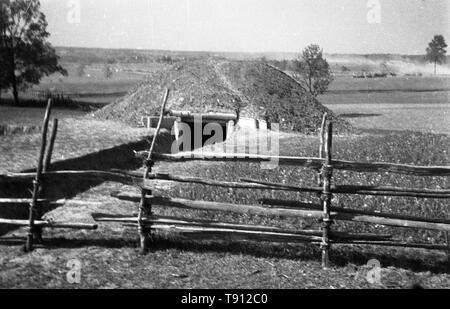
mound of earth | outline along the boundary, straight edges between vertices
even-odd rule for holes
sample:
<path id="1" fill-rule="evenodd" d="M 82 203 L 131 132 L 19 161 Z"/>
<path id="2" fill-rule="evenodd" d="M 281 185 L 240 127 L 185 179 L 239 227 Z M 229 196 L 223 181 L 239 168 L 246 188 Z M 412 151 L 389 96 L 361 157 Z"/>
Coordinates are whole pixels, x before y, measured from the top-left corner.
<path id="1" fill-rule="evenodd" d="M 209 59 L 200 61 L 191 61 L 177 64 L 153 73 L 142 83 L 136 87 L 125 97 L 109 105 L 96 113 L 98 118 L 117 120 L 138 126 L 143 115 L 159 115 L 160 105 L 166 88 L 171 88 L 171 93 L 167 108 L 174 110 L 189 111 L 197 113 L 221 112 L 237 114 L 241 118 L 254 118 L 280 124 L 280 130 L 307 133 L 318 133 L 323 115 L 326 111 L 334 121 L 337 132 L 346 132 L 350 130 L 351 126 L 304 92 L 297 82 L 279 70 L 259 62 Z"/>

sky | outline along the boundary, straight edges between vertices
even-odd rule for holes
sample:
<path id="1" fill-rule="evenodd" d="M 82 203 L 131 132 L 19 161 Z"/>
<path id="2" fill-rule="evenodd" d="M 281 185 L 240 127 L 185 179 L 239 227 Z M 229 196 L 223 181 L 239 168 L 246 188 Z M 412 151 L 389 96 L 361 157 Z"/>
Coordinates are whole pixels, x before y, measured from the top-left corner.
<path id="1" fill-rule="evenodd" d="M 446 0 L 41 0 L 42 10 L 47 18 L 51 35 L 50 42 L 56 46 L 145 49 L 242 52 L 297 52 L 312 43 L 320 45 L 326 53 L 366 54 L 371 53 L 424 54 L 426 46 L 436 34 L 441 34 L 450 42 L 450 1 Z"/>

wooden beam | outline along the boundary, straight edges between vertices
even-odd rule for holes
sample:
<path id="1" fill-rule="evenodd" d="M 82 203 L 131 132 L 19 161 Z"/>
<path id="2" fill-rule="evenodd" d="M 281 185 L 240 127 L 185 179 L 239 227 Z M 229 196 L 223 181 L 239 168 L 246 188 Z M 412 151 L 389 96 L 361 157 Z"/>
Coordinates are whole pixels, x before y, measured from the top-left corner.
<path id="1" fill-rule="evenodd" d="M 196 177 L 157 173 L 153 173 L 148 174 L 147 179 L 143 180 L 141 175 L 135 172 L 114 170 L 110 171 L 59 171 L 43 173 L 41 178 L 50 182 L 53 176 L 68 177 L 87 179 L 94 179 L 117 182 L 128 185 L 152 187 L 153 183 L 147 180 L 163 180 L 184 183 L 193 183 L 221 187 L 241 189 L 249 189 L 272 190 L 295 192 L 301 192 L 320 193 L 322 189 L 319 187 L 297 186 L 269 182 L 251 179 L 242 178 L 240 182 L 233 182 L 221 181 Z M 366 186 L 340 185 L 331 187 L 332 194 L 350 194 L 380 196 L 412 197 L 419 198 L 432 198 L 443 199 L 450 198 L 450 190 L 446 189 L 424 189 L 386 186 Z M 9 173 L 4 175 L 0 175 L 0 184 L 4 183 L 19 182 L 29 182 L 35 177 L 35 173 Z"/>
<path id="2" fill-rule="evenodd" d="M 155 197 L 149 197 L 148 200 L 154 205 L 164 206 L 185 209 L 192 209 L 214 211 L 227 211 L 235 213 L 257 215 L 280 216 L 287 216 L 309 218 L 322 218 L 322 212 L 315 210 L 305 210 L 281 208 L 268 208 L 260 206 L 246 205 L 241 205 L 228 203 L 224 203 L 201 201 L 195 201 L 183 199 Z M 123 200 L 135 202 L 140 202 L 141 196 L 137 194 L 129 193 L 119 193 L 117 194 L 113 194 L 114 197 Z"/>
<path id="3" fill-rule="evenodd" d="M 338 241 L 332 241 L 336 244 L 349 245 L 364 245 L 381 246 L 398 247 L 409 248 L 424 249 L 431 250 L 450 251 L 450 247 L 443 245 L 428 244 L 418 243 L 410 243 L 390 241 L 362 241 L 352 240 L 354 241 L 346 240 L 342 240 Z"/>
<path id="4" fill-rule="evenodd" d="M 29 205 L 32 201 L 32 199 L 18 198 L 0 198 L 0 206 L 3 205 L 9 205 L 18 204 Z M 47 204 L 51 206 L 58 207 L 62 206 L 66 203 L 63 201 L 51 201 L 44 199 L 38 199 L 36 202 L 39 204 Z"/>
<path id="5" fill-rule="evenodd" d="M 320 237 L 322 232 L 319 230 L 298 230 L 294 231 L 273 227 L 253 225 L 248 225 L 206 220 L 197 220 L 186 218 L 180 218 L 160 216 L 152 216 L 144 219 L 145 223 L 151 226 L 155 224 L 162 224 L 180 226 L 202 227 L 211 228 L 220 228 L 241 230 L 250 231 L 258 231 L 279 233 L 300 235 L 307 236 L 316 236 Z M 335 239 L 372 240 L 389 240 L 393 235 L 381 235 L 358 233 L 335 232 L 331 232 L 331 238 Z M 93 216 L 96 222 L 135 223 L 139 222 L 136 216 L 131 217 L 127 216 L 112 216 L 101 214 L 97 214 Z"/>
<path id="6" fill-rule="evenodd" d="M 119 172 L 119 171 L 110 172 L 108 171 L 102 171 L 88 170 L 86 171 L 57 171 L 47 172 L 42 174 L 42 179 L 49 182 L 55 177 L 70 177 L 74 179 L 78 178 L 81 179 L 93 179 L 100 180 L 117 182 L 131 185 L 137 182 L 142 181 L 142 174 L 138 177 L 131 173 L 130 174 L 126 171 Z M 8 173 L 0 176 L 0 184 L 4 183 L 21 182 L 29 182 L 33 180 L 36 174 L 34 173 Z"/>
<path id="7" fill-rule="evenodd" d="M 156 174 L 149 174 L 147 179 L 158 180 L 173 181 L 183 183 L 192 183 L 211 186 L 228 188 L 241 189 L 247 189 L 270 190 L 286 191 L 307 192 L 320 192 L 320 188 L 298 187 L 290 187 L 288 186 L 284 187 L 276 185 L 270 185 L 254 183 L 251 183 L 247 181 L 241 182 L 235 182 L 221 181 L 196 177 L 185 176 L 181 176 L 169 174 L 162 174 L 158 173 Z"/>
<path id="8" fill-rule="evenodd" d="M 441 199 L 450 198 L 450 190 L 445 190 L 421 189 L 397 187 L 385 186 L 360 186 L 347 185 L 343 186 L 331 186 L 330 189 L 333 194 L 353 194 L 360 195 L 383 196 L 407 197 L 424 198 L 434 198 Z M 241 181 L 251 183 L 269 186 L 278 188 L 278 190 L 297 192 L 321 192 L 320 187 L 300 187 L 289 185 L 243 178 Z"/>
<path id="9" fill-rule="evenodd" d="M 322 210 L 323 210 L 322 229 L 322 241 L 321 245 L 322 253 L 322 268 L 329 268 L 329 253 L 331 244 L 330 243 L 330 237 L 332 221 L 331 216 L 331 206 L 332 202 L 331 183 L 333 175 L 333 167 L 331 166 L 332 158 L 332 145 L 333 129 L 333 125 L 330 121 L 327 125 L 326 130 L 324 144 L 324 155 L 325 161 L 322 170 L 323 190 L 321 198 Z"/>
<path id="10" fill-rule="evenodd" d="M 312 236 L 306 236 L 287 233 L 288 234 L 259 231 L 252 231 L 218 228 L 194 227 L 178 226 L 163 224 L 152 224 L 152 229 L 178 233 L 190 239 L 213 239 L 234 241 L 239 240 L 255 240 L 262 241 L 286 243 L 309 242 L 315 242 L 320 241 L 320 237 Z"/>
<path id="11" fill-rule="evenodd" d="M 284 165 L 294 165 L 319 169 L 321 166 L 322 160 L 318 158 L 312 158 L 288 157 L 282 156 L 278 157 L 261 155 L 216 153 L 212 152 L 185 152 L 187 153 L 173 154 L 166 154 L 156 153 L 152 156 L 155 160 L 176 162 L 202 161 L 225 162 L 238 162 L 255 163 L 270 162 L 273 160 L 278 160 L 279 164 Z M 136 157 L 144 159 L 149 155 L 147 152 L 137 152 Z"/>
<path id="12" fill-rule="evenodd" d="M 200 117 L 205 120 L 210 121 L 215 121 L 213 120 L 222 121 L 232 121 L 237 120 L 237 116 L 235 114 L 217 113 L 212 113 L 214 114 L 208 113 L 203 114 L 197 113 L 193 113 L 186 111 L 171 111 L 170 110 L 169 115 L 173 117 L 178 117 L 184 119 L 200 119 Z"/>
<path id="13" fill-rule="evenodd" d="M 74 223 L 53 222 L 49 221 L 36 220 L 34 223 L 35 226 L 39 227 L 63 229 L 69 229 L 90 230 L 96 230 L 98 226 L 94 224 Z M 16 226 L 29 226 L 29 221 L 27 220 L 4 219 L 3 219 L 0 219 L 0 224 Z"/>
<path id="14" fill-rule="evenodd" d="M 320 137 L 319 135 L 320 140 L 319 153 L 319 157 L 320 159 L 324 159 L 324 147 L 325 135 L 324 137 L 326 127 L 326 123 L 328 114 L 326 112 L 323 117 L 320 132 Z M 323 185 L 323 181 L 321 171 L 319 171 L 317 177 L 317 185 L 320 187 L 324 186 Z"/>
<path id="15" fill-rule="evenodd" d="M 29 252 L 33 250 L 33 242 L 36 230 L 34 229 L 35 223 L 35 219 L 39 217 L 40 210 L 38 202 L 39 194 L 42 188 L 41 183 L 41 175 L 43 170 L 44 162 L 44 158 L 47 142 L 47 134 L 50 118 L 52 106 L 52 101 L 53 100 L 49 99 L 44 118 L 43 125 L 42 135 L 41 140 L 41 146 L 39 154 L 37 163 L 36 176 L 33 182 L 32 201 L 30 204 L 29 213 L 29 228 L 27 236 L 27 240 L 25 246 L 25 251 Z"/>
<path id="16" fill-rule="evenodd" d="M 52 130 L 50 138 L 50 140 L 45 156 L 43 169 L 43 173 L 45 173 L 49 171 L 50 166 L 54 148 L 54 146 L 56 139 L 58 128 L 58 119 L 54 119 L 53 121 Z"/>
<path id="17" fill-rule="evenodd" d="M 338 160 L 333 160 L 333 168 L 337 170 L 342 170 L 358 172 L 378 173 L 382 173 L 386 172 L 390 173 L 410 175 L 417 176 L 450 176 L 450 166 L 416 166 L 403 164 L 385 163 L 375 162 L 369 163 Z"/>
<path id="18" fill-rule="evenodd" d="M 177 162 L 200 161 L 229 162 L 239 162 L 254 163 L 269 162 L 275 160 L 281 165 L 290 165 L 318 169 L 323 165 L 324 159 L 309 157 L 296 157 L 282 156 L 278 157 L 261 155 L 238 154 L 195 152 L 187 152 L 189 153 L 171 154 L 167 154 L 155 153 L 153 157 L 155 160 Z M 387 172 L 401 174 L 420 176 L 450 176 L 450 167 L 446 166 L 417 166 L 402 164 L 385 163 L 375 162 L 358 162 L 338 160 L 332 160 L 333 169 L 359 172 L 382 173 Z M 148 152 L 137 152 L 136 157 L 144 159 L 148 156 Z"/>
<path id="19" fill-rule="evenodd" d="M 402 215 L 378 213 L 344 208 L 333 207 L 331 210 L 331 218 L 335 220 L 368 223 L 390 226 L 408 228 L 422 229 L 446 231 L 450 231 L 450 220 L 446 219 L 433 219 Z M 313 210 L 319 210 L 320 208 L 316 206 L 303 203 L 299 203 L 294 201 L 289 201 L 270 199 L 263 199 L 262 202 L 266 205 L 305 208 Z"/>
<path id="20" fill-rule="evenodd" d="M 181 199 L 175 199 L 156 197 L 150 198 L 150 201 L 155 205 L 187 209 L 192 209 L 212 211 L 227 211 L 237 213 L 258 215 L 281 216 L 287 216 L 309 218 L 322 219 L 323 215 L 322 206 L 313 204 L 265 199 L 263 200 L 266 205 L 280 206 L 284 208 L 271 208 L 259 206 L 245 205 L 200 201 L 196 201 Z M 336 220 L 377 224 L 398 227 L 450 231 L 450 220 L 444 219 L 431 219 L 407 216 L 368 212 L 356 210 L 332 207 L 330 214 L 332 219 Z M 140 202 L 140 195 L 127 193 L 120 193 L 112 195 L 122 200 L 136 202 Z"/>
<path id="21" fill-rule="evenodd" d="M 146 198 L 147 195 L 151 195 L 152 193 L 151 189 L 145 188 L 145 183 L 147 180 L 149 174 L 152 170 L 153 166 L 153 153 L 156 146 L 156 142 L 160 132 L 166 111 L 166 107 L 168 102 L 170 93 L 170 89 L 166 89 L 165 95 L 162 102 L 158 125 L 151 144 L 147 157 L 145 171 L 142 178 L 141 193 L 141 197 L 139 205 L 138 224 L 139 224 L 138 228 L 140 239 L 140 245 L 141 249 L 144 254 L 148 251 L 148 245 L 150 241 L 150 237 L 151 230 L 143 222 L 143 218 L 152 212 L 152 205 Z"/>

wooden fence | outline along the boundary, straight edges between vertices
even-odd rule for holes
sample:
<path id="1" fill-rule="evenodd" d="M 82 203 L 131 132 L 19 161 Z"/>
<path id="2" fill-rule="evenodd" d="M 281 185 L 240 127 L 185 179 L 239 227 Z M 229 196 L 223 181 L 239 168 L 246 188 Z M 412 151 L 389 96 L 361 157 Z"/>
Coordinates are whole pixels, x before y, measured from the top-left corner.
<path id="1" fill-rule="evenodd" d="M 23 204 L 29 204 L 29 215 L 28 220 L 8 219 L 4 219 L 0 218 L 0 224 L 16 226 L 27 226 L 28 230 L 27 239 L 24 248 L 26 252 L 32 251 L 35 243 L 42 243 L 42 232 L 43 228 L 85 229 L 92 230 L 96 229 L 98 225 L 90 224 L 46 221 L 42 219 L 43 211 L 45 204 L 61 205 L 61 202 L 52 203 L 51 201 L 39 198 L 44 189 L 44 185 L 43 178 L 48 171 L 50 165 L 58 128 L 58 119 L 54 119 L 49 142 L 48 135 L 49 125 L 52 107 L 52 100 L 49 99 L 44 118 L 41 141 L 41 145 L 38 157 L 37 164 L 36 173 L 29 174 L 25 179 L 32 181 L 33 187 L 30 199 L 18 198 L 0 198 L 0 205 L 12 204 L 16 205 Z M 22 175 L 0 175 L 0 184 L 14 182 L 23 178 Z"/>
<path id="2" fill-rule="evenodd" d="M 352 244 L 418 248 L 449 251 L 450 246 L 422 243 L 410 243 L 394 241 L 391 236 L 365 233 L 350 233 L 333 231 L 332 226 L 335 221 L 344 221 L 368 223 L 396 227 L 444 231 L 447 235 L 450 231 L 450 220 L 445 218 L 432 218 L 373 212 L 363 210 L 333 207 L 332 202 L 332 195 L 340 194 L 448 199 L 450 195 L 450 189 L 434 190 L 385 186 L 333 185 L 333 171 L 338 170 L 371 173 L 385 172 L 428 177 L 433 176 L 450 177 L 450 166 L 434 166 L 425 167 L 386 163 L 367 163 L 337 160 L 332 159 L 332 147 L 333 127 L 325 115 L 322 125 L 319 157 L 313 158 L 214 153 L 191 153 L 169 154 L 155 153 L 155 142 L 160 130 L 166 110 L 166 106 L 169 95 L 168 89 L 163 101 L 159 123 L 149 151 L 137 153 L 137 157 L 142 158 L 146 166 L 144 175 L 134 172 L 116 170 L 110 171 L 47 171 L 38 164 L 37 173 L 0 175 L 0 187 L 4 182 L 17 181 L 29 182 L 34 179 L 34 189 L 32 199 L 14 202 L 31 203 L 29 221 L 13 220 L 0 220 L 0 224 L 25 225 L 29 227 L 27 249 L 31 251 L 33 239 L 40 237 L 40 230 L 44 227 L 59 227 L 95 229 L 97 225 L 45 222 L 35 215 L 36 207 L 45 200 L 39 200 L 41 181 L 50 183 L 52 176 L 77 177 L 117 182 L 138 187 L 142 193 L 138 194 L 125 193 L 112 195 L 121 200 L 131 201 L 139 203 L 139 211 L 137 216 L 122 217 L 103 215 L 93 216 L 97 222 L 117 222 L 136 226 L 139 232 L 141 249 L 146 252 L 150 246 L 151 232 L 157 230 L 174 231 L 194 239 L 209 239 L 254 240 L 291 243 L 306 242 L 319 245 L 322 251 L 322 264 L 325 269 L 329 266 L 329 252 L 332 244 Z M 172 162 L 203 161 L 262 163 L 277 160 L 278 164 L 312 169 L 318 172 L 317 185 L 311 187 L 281 184 L 248 179 L 242 179 L 233 182 L 187 176 L 155 173 L 152 171 L 155 161 Z M 153 194 L 155 180 L 206 185 L 225 188 L 313 193 L 320 195 L 318 203 L 304 203 L 296 201 L 265 199 L 258 205 L 246 205 L 164 197 Z M 320 230 L 288 230 L 272 227 L 158 216 L 153 213 L 154 206 L 196 210 L 216 211 L 277 217 L 283 216 L 318 219 L 322 225 Z M 0 200 L 0 205 L 15 200 Z M 38 163 L 43 160 L 42 148 Z M 43 150 L 45 147 L 45 131 L 43 137 Z"/>

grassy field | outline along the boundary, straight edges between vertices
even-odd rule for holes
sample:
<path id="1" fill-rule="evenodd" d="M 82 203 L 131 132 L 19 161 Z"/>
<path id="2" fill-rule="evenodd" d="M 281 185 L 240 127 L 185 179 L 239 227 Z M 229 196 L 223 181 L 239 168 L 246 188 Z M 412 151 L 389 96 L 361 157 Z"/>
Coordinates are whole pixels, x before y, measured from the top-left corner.
<path id="1" fill-rule="evenodd" d="M 439 76 L 407 77 L 403 76 L 399 77 L 378 78 L 370 79 L 355 79 L 350 76 L 337 76 L 332 84 L 328 92 L 318 98 L 321 102 L 328 105 L 337 104 L 401 104 L 399 103 L 412 104 L 450 103 L 450 76 Z"/>
<path id="2" fill-rule="evenodd" d="M 439 76 L 409 77 L 392 77 L 381 79 L 354 79 L 348 76 L 338 76 L 331 86 L 329 92 L 318 98 L 321 102 L 356 127 L 365 129 L 388 130 L 404 130 L 443 134 L 450 134 L 450 77 Z"/>
<path id="3" fill-rule="evenodd" d="M 430 75 L 422 76 L 402 76 L 382 78 L 368 78 L 364 79 L 352 78 L 352 76 L 346 75 L 337 75 L 330 87 L 328 92 L 351 91 L 408 91 L 412 92 L 433 91 L 450 91 L 450 76 L 434 76 Z"/>
<path id="4" fill-rule="evenodd" d="M 156 69 L 160 68 L 165 65 L 153 64 L 135 64 L 131 63 L 127 64 L 111 64 L 112 76 L 107 78 L 105 74 L 105 68 L 108 64 L 102 64 L 96 63 L 85 66 L 83 74 L 78 73 L 80 63 L 62 63 L 62 65 L 68 72 L 68 76 L 62 76 L 58 74 L 43 78 L 40 84 L 32 87 L 21 93 L 20 96 L 24 101 L 35 100 L 42 100 L 38 93 L 46 94 L 44 93 L 60 94 L 76 103 L 85 104 L 108 104 L 123 96 L 134 87 L 145 79 L 146 75 Z M 3 102 L 11 104 L 12 98 L 11 93 L 7 93 L 2 96 Z"/>
<path id="5" fill-rule="evenodd" d="M 41 108 L 23 107 L 0 106 L 0 124 L 7 125 L 41 125 L 42 123 L 45 112 L 45 109 Z M 61 120 L 68 118 L 76 118 L 83 117 L 87 115 L 87 113 L 80 110 L 74 110 L 56 108 L 52 110 L 52 116 Z"/>
<path id="6" fill-rule="evenodd" d="M 403 131 L 407 130 L 441 134 L 450 134 L 450 104 L 436 104 L 432 103 L 426 104 L 388 104 L 330 104 L 326 106 L 348 121 L 356 127 L 371 130 L 394 130 Z"/>

